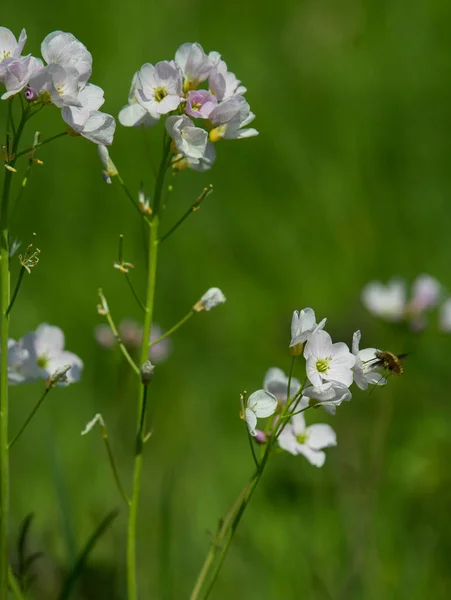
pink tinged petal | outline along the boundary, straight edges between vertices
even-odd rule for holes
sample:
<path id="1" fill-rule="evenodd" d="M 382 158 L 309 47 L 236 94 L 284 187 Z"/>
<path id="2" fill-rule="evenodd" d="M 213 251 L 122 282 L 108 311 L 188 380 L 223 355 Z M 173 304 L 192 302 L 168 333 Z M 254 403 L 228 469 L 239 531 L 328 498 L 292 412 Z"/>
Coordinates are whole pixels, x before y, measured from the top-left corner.
<path id="1" fill-rule="evenodd" d="M 245 412 L 245 420 L 248 427 L 249 431 L 252 436 L 255 436 L 256 434 L 257 417 L 255 413 L 252 409 L 246 407 Z"/>
<path id="2" fill-rule="evenodd" d="M 290 423 L 293 431 L 293 435 L 296 436 L 303 435 L 306 431 L 306 427 L 305 418 L 303 413 L 298 413 L 292 417 Z"/>
<path id="3" fill-rule="evenodd" d="M 417 277 L 413 283 L 412 288 L 413 297 L 410 306 L 413 311 L 419 312 L 429 310 L 437 304 L 440 298 L 441 286 L 437 279 L 429 275 L 424 274 Z"/>
<path id="4" fill-rule="evenodd" d="M 329 425 L 325 424 L 315 424 L 307 427 L 307 432 L 308 438 L 307 443 L 310 448 L 314 450 L 321 450 L 319 449 L 335 446 L 337 445 L 337 441 L 335 432 Z"/>
<path id="5" fill-rule="evenodd" d="M 253 411 L 258 418 L 265 418 L 274 414 L 277 408 L 278 404 L 277 399 L 273 395 L 268 392 L 264 390 L 258 390 L 249 396 L 247 403 L 247 407 Z"/>
<path id="6" fill-rule="evenodd" d="M 439 326 L 441 330 L 446 333 L 451 332 L 451 298 L 449 298 L 441 305 L 439 313 Z"/>

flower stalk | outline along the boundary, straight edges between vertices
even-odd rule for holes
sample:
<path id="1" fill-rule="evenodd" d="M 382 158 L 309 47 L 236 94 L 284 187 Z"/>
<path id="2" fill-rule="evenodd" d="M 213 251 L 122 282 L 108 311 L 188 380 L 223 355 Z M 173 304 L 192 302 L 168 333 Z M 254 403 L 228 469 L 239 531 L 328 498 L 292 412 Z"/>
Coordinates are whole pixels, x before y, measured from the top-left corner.
<path id="1" fill-rule="evenodd" d="M 140 365 L 144 364 L 148 360 L 150 345 L 150 339 L 154 307 L 158 253 L 159 239 L 160 209 L 165 176 L 171 159 L 170 140 L 164 140 L 164 150 L 155 184 L 153 209 L 151 221 L 148 222 L 148 253 L 147 260 L 148 268 L 144 323 L 140 357 Z M 127 572 L 128 600 L 137 600 L 136 567 L 136 530 L 143 461 L 143 448 L 144 444 L 143 427 L 146 418 L 147 402 L 147 385 L 141 385 L 139 391 L 137 425 L 137 440 L 135 453 L 132 494 L 128 525 L 127 542 Z"/>
<path id="2" fill-rule="evenodd" d="M 21 136 L 28 117 L 26 108 L 22 113 L 21 119 L 12 139 L 11 149 L 9 145 L 9 137 L 7 133 L 7 165 L 10 169 L 5 169 L 2 194 L 0 220 L 0 314 L 1 322 L 0 326 L 1 346 L 0 387 L 0 521 L 0 600 L 7 600 L 8 592 L 8 532 L 9 510 L 9 462 L 8 439 L 8 350 L 9 328 L 10 282 L 9 257 L 9 206 L 12 178 L 17 157 L 16 155 Z M 10 100 L 8 110 L 9 117 L 8 122 L 12 121 L 12 100 Z"/>

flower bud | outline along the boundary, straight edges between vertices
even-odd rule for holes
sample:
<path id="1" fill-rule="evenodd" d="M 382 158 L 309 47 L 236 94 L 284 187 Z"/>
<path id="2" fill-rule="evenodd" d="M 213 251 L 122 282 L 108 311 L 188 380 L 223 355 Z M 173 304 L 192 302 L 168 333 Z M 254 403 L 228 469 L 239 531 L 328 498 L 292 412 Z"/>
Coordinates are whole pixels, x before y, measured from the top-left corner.
<path id="1" fill-rule="evenodd" d="M 193 307 L 196 312 L 200 312 L 204 310 L 208 311 L 217 306 L 225 302 L 226 298 L 223 293 L 219 288 L 210 288 Z"/>
<path id="2" fill-rule="evenodd" d="M 27 87 L 24 92 L 24 97 L 27 102 L 33 102 L 37 100 L 38 96 L 38 94 L 33 88 Z"/>
<path id="3" fill-rule="evenodd" d="M 153 377 L 155 369 L 155 366 L 149 361 L 151 360 L 147 360 L 146 362 L 142 364 L 140 370 L 142 383 L 146 386 L 150 383 Z"/>

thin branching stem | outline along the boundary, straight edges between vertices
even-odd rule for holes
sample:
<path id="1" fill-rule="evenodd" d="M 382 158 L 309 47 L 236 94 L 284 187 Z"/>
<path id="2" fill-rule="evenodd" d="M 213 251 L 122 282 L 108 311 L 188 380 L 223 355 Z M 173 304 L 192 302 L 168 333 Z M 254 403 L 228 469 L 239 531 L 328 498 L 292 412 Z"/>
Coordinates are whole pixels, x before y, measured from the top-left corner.
<path id="1" fill-rule="evenodd" d="M 35 150 L 37 148 L 49 143 L 57 139 L 66 135 L 67 135 L 67 132 L 65 131 L 39 142 L 39 143 L 16 154 L 15 157 L 16 159 Z"/>
<path id="2" fill-rule="evenodd" d="M 177 330 L 185 323 L 196 313 L 193 309 L 186 315 L 177 323 L 171 328 L 159 337 L 151 341 L 149 345 L 150 348 L 162 341 L 170 336 Z"/>

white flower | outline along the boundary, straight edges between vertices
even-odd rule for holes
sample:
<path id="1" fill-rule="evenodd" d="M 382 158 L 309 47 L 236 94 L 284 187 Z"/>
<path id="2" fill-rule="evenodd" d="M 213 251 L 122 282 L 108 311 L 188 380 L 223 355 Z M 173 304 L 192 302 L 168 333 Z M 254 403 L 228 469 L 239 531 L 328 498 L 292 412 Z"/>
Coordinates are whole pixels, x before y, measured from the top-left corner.
<path id="1" fill-rule="evenodd" d="M 2 71 L 2 79 L 7 91 L 0 98 L 4 100 L 18 93 L 26 87 L 32 75 L 44 67 L 40 59 L 35 58 L 30 55 L 30 56 L 8 59 L 4 61 L 4 65 Z"/>
<path id="2" fill-rule="evenodd" d="M 104 92 L 100 87 L 92 84 L 87 84 L 79 93 L 77 99 L 82 106 L 65 106 L 62 110 L 62 119 L 77 133 L 97 144 L 106 145 L 112 144 L 116 123 L 112 116 L 97 110 L 104 102 Z"/>
<path id="3" fill-rule="evenodd" d="M 142 66 L 138 74 L 139 82 L 136 91 L 136 97 L 139 103 L 154 117 L 174 111 L 178 107 L 181 102 L 182 86 L 182 76 L 179 68 L 174 62 L 162 61 L 154 65 L 147 63 Z"/>
<path id="4" fill-rule="evenodd" d="M 82 106 L 81 102 L 78 98 L 79 84 L 79 76 L 78 72 L 75 68 L 67 67 L 63 67 L 57 64 L 51 64 L 34 73 L 29 80 L 28 86 L 39 96 L 43 96 L 46 102 L 50 102 L 55 105 L 61 108 L 64 106 Z"/>
<path id="5" fill-rule="evenodd" d="M 448 298 L 441 306 L 439 312 L 439 326 L 442 331 L 447 333 L 451 332 L 451 298 Z"/>
<path id="6" fill-rule="evenodd" d="M 2 67 L 7 60 L 11 58 L 16 58 L 20 57 L 27 38 L 25 29 L 22 29 L 18 42 L 13 33 L 8 29 L 4 27 L 0 27 L 0 81 L 2 81 Z"/>
<path id="7" fill-rule="evenodd" d="M 306 359 L 306 365 L 307 375 L 313 386 L 319 387 L 323 381 L 337 381 L 349 387 L 353 380 L 353 375 L 352 368 L 355 363 L 355 356 L 351 354 L 348 347 L 345 343 L 341 342 L 333 344 L 331 337 L 326 331 L 319 331 L 311 335 L 304 349 L 304 356 Z"/>
<path id="8" fill-rule="evenodd" d="M 208 142 L 203 156 L 198 159 L 193 159 L 184 155 L 182 153 L 175 155 L 172 161 L 172 165 L 173 169 L 181 171 L 187 168 L 200 172 L 210 170 L 216 159 L 216 155 L 215 144 Z"/>
<path id="9" fill-rule="evenodd" d="M 225 302 L 226 298 L 223 293 L 219 288 L 211 288 L 207 290 L 207 291 L 195 305 L 192 309 L 198 312 L 204 310 L 208 311 L 217 306 Z"/>
<path id="10" fill-rule="evenodd" d="M 221 139 L 239 139 L 258 135 L 258 130 L 246 127 L 254 120 L 255 116 L 250 110 L 249 103 L 241 96 L 234 96 L 222 102 L 211 112 L 209 117 L 213 127 L 209 135 L 210 141 L 215 142 Z"/>
<path id="11" fill-rule="evenodd" d="M 310 404 L 315 406 L 319 405 L 323 407 L 325 411 L 331 414 L 335 414 L 337 406 L 341 405 L 342 402 L 351 400 L 352 394 L 346 385 L 335 381 L 331 381 L 322 384 L 318 387 L 310 386 L 303 390 L 301 400 L 298 406 L 301 409 L 306 407 Z"/>
<path id="12" fill-rule="evenodd" d="M 264 385 L 263 383 L 264 390 L 270 393 L 278 399 L 281 403 L 285 403 L 287 399 L 288 381 L 289 379 L 281 369 L 277 368 L 270 368 L 266 373 L 264 379 Z M 293 398 L 300 389 L 300 383 L 296 378 L 291 378 L 289 397 Z"/>
<path id="13" fill-rule="evenodd" d="M 306 308 L 300 311 L 294 311 L 293 314 L 291 326 L 291 338 L 290 347 L 305 343 L 311 335 L 324 328 L 327 319 L 325 318 L 318 324 L 316 323 L 315 312 L 310 308 Z"/>
<path id="14" fill-rule="evenodd" d="M 26 382 L 26 378 L 23 373 L 22 368 L 29 355 L 28 351 L 19 343 L 12 339 L 8 339 L 8 383 L 12 385 Z"/>
<path id="15" fill-rule="evenodd" d="M 212 52 L 208 55 L 213 65 L 209 78 L 209 88 L 219 101 L 225 100 L 231 97 L 245 94 L 247 90 L 236 77 L 234 73 L 228 71 L 227 65 L 221 58 L 220 54 L 216 52 Z"/>
<path id="16" fill-rule="evenodd" d="M 182 71 L 183 77 L 183 89 L 185 92 L 197 88 L 200 82 L 205 81 L 209 76 L 212 65 L 210 60 L 199 43 L 184 43 L 177 49 L 175 56 L 175 61 Z"/>
<path id="17" fill-rule="evenodd" d="M 258 390 L 250 395 L 247 401 L 244 417 L 250 433 L 254 437 L 256 434 L 257 418 L 265 418 L 274 414 L 278 406 L 278 402 L 275 396 L 264 390 Z"/>
<path id="18" fill-rule="evenodd" d="M 385 385 L 387 382 L 385 378 L 380 374 L 381 370 L 380 367 L 375 366 L 378 360 L 376 354 L 379 351 L 375 348 L 368 348 L 361 350 L 359 350 L 361 335 L 360 331 L 356 331 L 353 336 L 352 351 L 356 358 L 354 368 L 354 380 L 359 389 L 366 390 L 369 384 L 376 385 Z"/>
<path id="19" fill-rule="evenodd" d="M 28 357 L 21 366 L 21 370 L 26 379 L 31 380 L 35 380 L 39 378 L 47 378 L 51 376 L 59 369 L 67 365 L 71 366 L 70 370 L 67 375 L 69 384 L 80 380 L 83 363 L 79 357 L 72 353 L 64 350 L 64 335 L 61 329 L 44 323 L 39 326 L 36 331 L 27 333 L 19 342 L 22 348 L 28 352 Z"/>
<path id="20" fill-rule="evenodd" d="M 437 279 L 427 274 L 424 274 L 417 277 L 412 284 L 412 298 L 408 306 L 408 311 L 415 315 L 430 310 L 436 306 L 440 298 L 441 286 Z"/>
<path id="21" fill-rule="evenodd" d="M 405 313 L 406 301 L 406 290 L 404 281 L 399 279 L 393 279 L 385 285 L 378 281 L 371 282 L 364 287 L 362 294 L 362 301 L 368 311 L 374 315 L 390 321 L 398 321 L 402 319 Z"/>
<path id="22" fill-rule="evenodd" d="M 78 74 L 77 78 L 81 88 L 88 80 L 92 71 L 92 56 L 85 46 L 72 34 L 60 31 L 55 31 L 46 36 L 41 45 L 41 53 L 48 65 L 55 64 L 70 70 L 75 69 Z"/>
<path id="23" fill-rule="evenodd" d="M 278 438 L 278 443 L 281 448 L 294 455 L 302 454 L 313 465 L 319 467 L 323 466 L 326 456 L 325 452 L 321 449 L 337 445 L 336 435 L 333 429 L 327 424 L 316 424 L 306 427 L 304 415 L 301 413 L 292 417 L 291 421 L 285 427 Z"/>
<path id="24" fill-rule="evenodd" d="M 142 125 L 145 127 L 150 127 L 158 123 L 160 116 L 158 115 L 152 115 L 147 111 L 145 107 L 139 104 L 137 96 L 138 92 L 142 91 L 142 86 L 139 77 L 139 72 L 134 74 L 128 98 L 128 105 L 124 106 L 119 113 L 119 121 L 123 126 L 132 127 L 139 127 Z"/>
<path id="25" fill-rule="evenodd" d="M 188 116 L 183 115 L 181 116 L 172 116 L 167 118 L 166 123 L 166 129 L 168 133 L 174 141 L 178 151 L 191 160 L 195 161 L 204 157 L 206 149 L 208 137 L 206 131 L 200 128 L 196 127 Z"/>
<path id="26" fill-rule="evenodd" d="M 98 413 L 99 414 L 96 414 L 92 420 L 87 423 L 84 429 L 81 433 L 81 435 L 85 435 L 89 433 L 97 423 L 103 428 L 105 428 L 105 423 L 102 414 Z"/>

